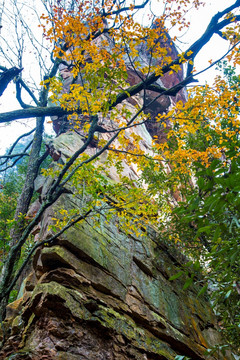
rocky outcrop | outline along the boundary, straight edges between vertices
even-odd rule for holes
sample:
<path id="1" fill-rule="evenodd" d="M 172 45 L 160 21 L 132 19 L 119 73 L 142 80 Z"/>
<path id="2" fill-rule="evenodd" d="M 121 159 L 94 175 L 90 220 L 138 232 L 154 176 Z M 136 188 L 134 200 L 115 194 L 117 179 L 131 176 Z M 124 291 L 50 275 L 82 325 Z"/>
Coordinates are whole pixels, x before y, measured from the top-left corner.
<path id="1" fill-rule="evenodd" d="M 9 345 L 12 349 L 16 346 L 19 359 L 144 359 L 173 359 L 178 353 L 194 359 L 204 359 L 206 350 L 220 341 L 215 326 L 214 319 L 206 299 L 196 298 L 198 289 L 183 291 L 183 281 L 168 282 L 169 277 L 179 271 L 179 262 L 167 247 L 163 246 L 153 231 L 142 238 L 128 237 L 120 232 L 113 224 L 107 226 L 102 218 L 101 226 L 94 230 L 91 224 L 84 223 L 69 230 L 52 246 L 41 249 L 35 255 L 33 263 L 33 271 L 25 281 L 25 291 L 22 297 L 8 307 L 8 320 L 12 319 L 12 335 L 9 340 Z M 57 206 L 73 206 L 71 197 L 66 195 Z M 9 348 L 5 348 L 5 355 L 7 355 Z M 11 318 L 13 310 L 15 317 Z M 21 310 L 20 315 L 15 315 Z"/>
<path id="2" fill-rule="evenodd" d="M 97 227 L 91 219 L 76 225 L 68 230 L 50 245 L 37 250 L 33 260 L 31 273 L 24 281 L 18 300 L 8 306 L 6 324 L 12 332 L 0 358 L 11 359 L 52 359 L 124 360 L 131 359 L 142 360 L 165 359 L 174 359 L 178 354 L 195 360 L 206 359 L 206 350 L 221 342 L 216 326 L 216 322 L 206 298 L 196 297 L 200 288 L 194 287 L 183 291 L 184 280 L 169 281 L 170 277 L 179 271 L 181 263 L 178 254 L 161 242 L 161 238 L 153 229 L 149 228 L 138 236 L 127 235 L 118 228 L 116 218 L 107 224 L 103 213 Z M 58 201 L 45 215 L 35 235 L 42 240 L 50 236 L 49 226 L 62 208 L 69 210 L 80 206 L 81 199 L 70 194 L 64 194 Z M 82 142 L 80 135 L 71 132 L 63 134 L 51 144 L 63 156 L 70 156 L 69 143 L 78 147 L 77 141 Z M 35 183 L 43 197 L 50 183 L 49 178 Z"/>
<path id="3" fill-rule="evenodd" d="M 155 360 L 174 359 L 178 355 L 196 360 L 210 359 L 206 351 L 222 341 L 216 328 L 216 321 L 206 297 L 196 297 L 200 289 L 196 286 L 183 290 L 184 279 L 180 278 L 169 282 L 170 277 L 179 271 L 182 261 L 174 250 L 161 241 L 161 237 L 153 228 L 141 229 L 139 235 L 127 235 L 117 225 L 118 221 L 117 216 L 107 223 L 104 212 L 97 221 L 90 218 L 73 226 L 47 246 L 38 249 L 35 253 L 29 274 L 22 284 L 17 300 L 8 306 L 5 324 L 8 339 L 0 355 L 0 359 L 51 360 Z M 70 131 L 66 119 L 53 119 L 56 132 L 61 135 L 47 144 L 54 161 L 64 163 L 85 141 L 82 131 Z M 166 111 L 177 99 L 163 96 L 150 109 L 151 117 L 149 122 L 127 130 L 125 136 L 131 149 L 131 131 L 141 137 L 139 145 L 144 154 L 151 153 L 151 135 L 160 134 L 160 141 L 165 141 L 166 131 L 154 120 L 157 113 Z M 47 239 L 51 234 L 49 227 L 55 217 L 59 217 L 60 209 L 70 209 L 81 208 L 81 198 L 69 192 L 61 196 L 57 202 L 49 209 L 33 232 L 36 241 Z M 28 216 L 34 216 L 43 197 L 51 184 L 52 178 L 39 177 L 35 183 L 36 189 L 40 194 L 40 200 L 31 207 Z M 159 85 L 172 86 L 179 82 L 180 74 L 164 75 Z M 137 180 L 138 173 L 134 165 L 123 161 L 124 175 Z M 128 100 L 128 109 L 134 112 L 134 104 L 142 101 L 141 94 Z M 111 130 L 114 126 L 108 117 L 99 120 L 99 125 Z M 65 78 L 65 92 L 71 79 L 68 70 L 61 68 Z M 118 181 L 118 175 L 114 167 L 109 173 L 110 180 Z M 93 144 L 86 150 L 90 155 L 96 152 L 97 143 Z M 129 68 L 129 83 L 134 84 L 137 80 Z M 177 96 L 184 101 L 185 93 L 183 89 Z M 147 95 L 150 100 L 156 95 L 150 90 Z M 98 161 L 105 162 L 105 153 Z M 176 56 L 176 49 L 172 48 L 172 56 Z M 103 139 L 110 135 L 102 134 Z"/>

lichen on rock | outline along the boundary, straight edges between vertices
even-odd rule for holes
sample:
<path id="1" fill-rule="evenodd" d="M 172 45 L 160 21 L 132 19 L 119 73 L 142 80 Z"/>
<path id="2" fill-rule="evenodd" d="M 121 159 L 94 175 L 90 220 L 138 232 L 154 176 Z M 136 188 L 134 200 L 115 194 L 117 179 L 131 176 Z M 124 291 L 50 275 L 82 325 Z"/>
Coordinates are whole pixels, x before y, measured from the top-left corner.
<path id="1" fill-rule="evenodd" d="M 0 356 L 5 359 L 84 360 L 126 360 L 130 359 L 143 360 L 173 360 L 178 354 L 194 360 L 209 359 L 205 351 L 222 341 L 216 328 L 216 320 L 206 298 L 197 298 L 198 288 L 194 286 L 184 291 L 182 280 L 169 281 L 170 277 L 179 271 L 181 262 L 168 246 L 161 242 L 161 236 L 152 228 L 144 232 L 143 236 L 130 235 L 118 228 L 116 218 L 106 222 L 104 216 L 99 216 L 97 228 L 92 220 L 76 224 L 66 231 L 52 243 L 36 251 L 33 260 L 33 269 L 25 281 L 23 296 L 8 306 L 6 322 L 6 328 L 9 333 L 9 338 Z M 63 165 L 86 140 L 80 131 L 70 131 L 68 125 L 65 134 L 60 131 L 62 120 L 66 126 L 66 119 L 53 119 L 58 137 L 49 141 L 47 145 L 54 160 Z M 53 218 L 60 217 L 60 209 L 70 210 L 81 207 L 81 197 L 73 193 L 70 185 L 67 193 L 62 194 L 56 203 L 46 211 L 33 234 L 37 241 L 47 239 L 51 234 L 49 227 L 53 222 Z M 174 99 L 164 96 L 150 110 L 151 120 L 146 124 L 139 125 L 134 131 L 141 137 L 140 148 L 145 153 L 151 152 L 151 140 L 155 133 L 162 135 L 161 141 L 165 141 L 165 132 L 160 129 L 155 119 L 156 113 L 166 111 Z M 42 200 L 54 180 L 50 177 L 46 178 L 40 177 L 34 182 Z M 123 174 L 132 179 L 138 179 L 137 169 L 123 161 Z M 160 83 L 170 87 L 180 81 L 173 76 L 165 75 Z M 113 168 L 109 175 L 109 181 L 118 181 L 119 175 Z M 133 101 L 137 102 L 142 100 L 136 97 L 127 103 L 130 111 L 134 108 Z M 134 73 L 129 70 L 129 81 L 131 86 L 135 82 Z M 91 156 L 96 150 L 93 143 L 86 151 Z M 103 126 L 107 128 L 110 120 L 106 118 Z M 148 98 L 154 97 L 153 91 L 148 91 Z M 105 154 L 97 161 L 105 163 Z M 185 94 L 183 89 L 178 96 L 184 98 Z M 129 140 L 131 130 L 125 134 Z M 65 86 L 70 86 L 66 81 Z"/>

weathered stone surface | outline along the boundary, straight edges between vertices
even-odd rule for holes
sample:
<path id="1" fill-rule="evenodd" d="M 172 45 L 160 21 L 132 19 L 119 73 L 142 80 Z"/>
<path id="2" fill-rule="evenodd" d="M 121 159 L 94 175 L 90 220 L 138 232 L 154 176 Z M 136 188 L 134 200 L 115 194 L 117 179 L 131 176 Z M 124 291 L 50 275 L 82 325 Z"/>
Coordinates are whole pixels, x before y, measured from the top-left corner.
<path id="1" fill-rule="evenodd" d="M 0 359 L 58 359 L 121 360 L 134 359 L 139 360 L 174 359 L 178 354 L 195 360 L 206 359 L 205 353 L 207 349 L 221 342 L 212 312 L 206 299 L 196 297 L 199 289 L 193 288 L 183 292 L 183 280 L 169 281 L 169 277 L 179 271 L 180 261 L 166 245 L 162 244 L 158 234 L 151 228 L 140 237 L 124 234 L 116 225 L 116 218 L 107 224 L 104 218 L 100 218 L 98 227 L 93 226 L 92 220 L 78 224 L 68 230 L 50 246 L 37 250 L 33 260 L 33 271 L 25 281 L 25 293 L 22 289 L 22 297 L 8 307 L 8 315 L 6 323 L 10 338 L 1 354 Z M 66 209 L 79 208 L 82 200 L 70 193 L 62 195 L 54 205 L 47 210 L 40 223 L 37 239 L 47 239 L 52 235 L 49 226 L 62 208 Z M 78 134 L 69 132 L 60 136 L 50 144 L 60 153 L 64 162 L 82 143 L 82 137 Z M 53 180 L 47 177 L 45 181 L 39 181 L 43 197 Z M 111 175 L 112 179 L 118 180 L 117 173 Z M 132 170 L 126 167 L 126 174 L 130 174 Z"/>
<path id="2" fill-rule="evenodd" d="M 194 288 L 183 292 L 183 281 L 179 279 L 169 283 L 169 277 L 178 271 L 180 261 L 166 246 L 162 246 L 157 234 L 145 235 L 141 239 L 121 233 L 114 223 L 106 224 L 103 219 L 100 227 L 93 229 L 90 222 L 78 224 L 71 228 L 52 245 L 36 252 L 33 262 L 34 271 L 25 282 L 27 297 L 18 300 L 8 308 L 12 332 L 3 357 L 7 359 L 15 347 L 16 359 L 64 359 L 121 360 L 134 359 L 139 360 L 174 359 L 176 355 L 184 355 L 193 359 L 206 359 L 205 350 L 218 343 L 220 339 L 215 326 L 215 320 L 206 299 L 196 297 L 198 289 Z M 42 221 L 46 223 L 51 223 L 52 213 L 57 212 L 59 207 L 67 208 L 77 206 L 77 199 L 68 194 L 63 196 Z"/>
<path id="3" fill-rule="evenodd" d="M 8 340 L 1 354 L 0 359 L 51 360 L 173 360 L 178 354 L 196 360 L 211 359 L 206 354 L 207 349 L 222 342 L 215 326 L 216 322 L 206 298 L 196 298 L 199 288 L 193 287 L 183 291 L 184 280 L 180 278 L 170 283 L 169 278 L 179 271 L 181 260 L 161 240 L 160 235 L 150 228 L 139 237 L 126 235 L 116 226 L 116 218 L 108 224 L 102 216 L 97 227 L 89 220 L 76 225 L 67 231 L 50 245 L 37 250 L 34 256 L 31 272 L 26 279 L 20 293 L 20 298 L 8 306 L 5 325 L 8 336 Z M 140 148 L 146 155 L 151 153 L 151 135 L 160 134 L 160 141 L 165 141 L 166 133 L 155 120 L 157 113 L 165 112 L 176 100 L 185 100 L 185 93 L 183 89 L 174 99 L 166 96 L 159 99 L 150 110 L 151 118 L 148 124 L 127 130 L 125 136 L 131 149 L 131 135 L 133 131 L 142 138 Z M 65 118 L 53 119 L 56 132 L 62 134 L 47 144 L 54 160 L 63 163 L 83 145 L 85 140 L 84 135 L 70 130 Z M 45 212 L 38 227 L 34 230 L 35 242 L 50 238 L 53 233 L 49 226 L 63 208 L 68 210 L 81 207 L 81 200 L 70 193 L 61 196 L 57 202 Z M 43 199 L 54 180 L 50 177 L 44 178 L 40 176 L 35 180 L 35 187 Z M 165 75 L 157 84 L 172 87 L 182 78 L 180 74 Z M 138 178 L 137 168 L 123 161 L 124 175 L 134 179 Z M 129 110 L 134 111 L 134 104 L 142 102 L 141 96 L 136 96 L 126 102 Z M 66 68 L 62 67 L 62 74 L 66 81 L 64 91 L 68 91 L 71 78 Z M 114 167 L 110 172 L 110 181 L 118 181 L 119 177 Z M 129 84 L 136 84 L 136 74 L 129 69 Z M 106 117 L 101 124 L 106 129 L 113 129 L 110 120 Z M 40 203 L 33 205 L 29 214 L 30 219 L 37 210 Z M 97 151 L 92 143 L 87 152 L 91 155 Z M 103 163 L 106 159 L 106 153 L 97 160 Z M 147 92 L 150 101 L 155 95 L 152 91 Z M 177 52 L 173 46 L 171 56 L 176 58 Z"/>

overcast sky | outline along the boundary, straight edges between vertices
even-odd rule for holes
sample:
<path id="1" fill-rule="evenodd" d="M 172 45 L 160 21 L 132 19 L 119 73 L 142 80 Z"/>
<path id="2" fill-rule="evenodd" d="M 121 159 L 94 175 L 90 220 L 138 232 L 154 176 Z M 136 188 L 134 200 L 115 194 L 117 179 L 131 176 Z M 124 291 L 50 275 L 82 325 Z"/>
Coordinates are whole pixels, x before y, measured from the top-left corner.
<path id="1" fill-rule="evenodd" d="M 197 40 L 206 29 L 212 16 L 218 12 L 224 10 L 228 6 L 232 5 L 236 1 L 228 0 L 206 0 L 206 5 L 202 8 L 196 11 L 191 12 L 190 17 L 191 25 L 187 34 L 186 35 L 186 41 L 190 44 Z M 204 47 L 196 58 L 195 63 L 195 67 L 197 71 L 201 71 L 209 65 L 209 60 L 211 59 L 214 61 L 220 58 L 228 51 L 229 47 L 228 43 L 217 35 L 214 35 L 210 42 Z M 206 80 L 210 82 L 214 79 L 215 73 L 214 68 L 198 77 L 199 81 L 204 84 Z"/>
<path id="2" fill-rule="evenodd" d="M 176 44 L 181 46 L 183 51 L 198 38 L 199 38 L 206 28 L 211 18 L 216 12 L 220 11 L 234 3 L 236 1 L 224 0 L 206 0 L 206 4 L 204 8 L 196 11 L 194 10 L 190 12 L 189 19 L 191 25 L 186 34 L 181 38 L 182 44 Z M 216 60 L 222 56 L 228 49 L 227 42 L 222 39 L 218 36 L 214 36 L 210 43 L 201 51 L 196 59 L 195 68 L 199 71 L 209 65 L 208 61 L 209 59 Z M 4 153 L 5 149 L 11 145 L 15 140 L 20 135 L 24 132 L 27 132 L 31 126 L 31 122 L 25 119 L 8 126 L 0 126 L 0 152 Z M 9 87 L 0 99 L 1 112 L 13 110 L 20 108 L 12 93 L 12 87 Z M 215 72 L 210 70 L 199 78 L 199 83 L 203 85 L 207 79 L 210 83 L 213 79 Z"/>

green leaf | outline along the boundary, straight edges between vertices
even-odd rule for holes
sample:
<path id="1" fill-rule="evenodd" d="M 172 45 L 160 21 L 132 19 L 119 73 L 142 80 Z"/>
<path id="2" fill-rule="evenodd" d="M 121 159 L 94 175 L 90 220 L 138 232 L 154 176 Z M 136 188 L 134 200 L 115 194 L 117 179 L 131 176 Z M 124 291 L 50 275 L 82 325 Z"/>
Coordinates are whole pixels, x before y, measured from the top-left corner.
<path id="1" fill-rule="evenodd" d="M 221 228 L 218 226 L 217 225 L 215 232 L 214 231 L 213 242 L 215 243 L 218 239 L 221 232 Z"/>
<path id="2" fill-rule="evenodd" d="M 204 180 L 202 177 L 198 179 L 197 182 L 199 189 L 203 189 L 203 188 L 205 184 Z"/>
<path id="3" fill-rule="evenodd" d="M 195 271 L 201 271 L 201 265 L 199 261 L 195 261 L 193 264 L 193 267 Z"/>
<path id="4" fill-rule="evenodd" d="M 208 284 L 204 285 L 198 293 L 197 296 L 198 297 L 204 294 L 208 288 Z"/>
<path id="5" fill-rule="evenodd" d="M 219 166 L 220 162 L 218 159 L 214 159 L 211 163 L 210 169 L 213 170 L 214 170 Z"/>
<path id="6" fill-rule="evenodd" d="M 176 274 L 170 277 L 169 280 L 170 281 L 177 279 L 183 275 L 184 273 L 184 271 L 181 271 Z"/>
<path id="7" fill-rule="evenodd" d="M 230 265 L 232 266 L 235 262 L 235 261 L 239 256 L 239 251 L 237 251 L 231 256 L 230 261 Z"/>
<path id="8" fill-rule="evenodd" d="M 183 290 L 186 290 L 193 282 L 193 276 L 190 278 L 188 278 L 183 287 Z"/>
<path id="9" fill-rule="evenodd" d="M 205 232 L 207 234 L 209 234 L 213 226 L 214 225 L 208 225 L 203 227 L 202 227 L 198 229 L 197 234 L 197 235 L 202 233 Z"/>
<path id="10" fill-rule="evenodd" d="M 191 205 L 189 206 L 189 210 L 192 211 L 198 208 L 199 206 L 200 199 L 198 196 L 197 198 L 191 201 Z"/>
<path id="11" fill-rule="evenodd" d="M 224 300 L 228 299 L 231 294 L 232 290 L 233 289 L 229 290 L 226 294 L 224 298 Z"/>
<path id="12" fill-rule="evenodd" d="M 231 233 L 231 228 L 234 221 L 236 225 L 239 229 L 240 227 L 240 225 L 238 219 L 234 216 L 233 215 L 232 221 L 230 227 L 230 231 Z"/>

